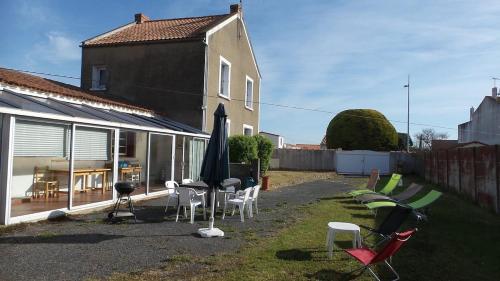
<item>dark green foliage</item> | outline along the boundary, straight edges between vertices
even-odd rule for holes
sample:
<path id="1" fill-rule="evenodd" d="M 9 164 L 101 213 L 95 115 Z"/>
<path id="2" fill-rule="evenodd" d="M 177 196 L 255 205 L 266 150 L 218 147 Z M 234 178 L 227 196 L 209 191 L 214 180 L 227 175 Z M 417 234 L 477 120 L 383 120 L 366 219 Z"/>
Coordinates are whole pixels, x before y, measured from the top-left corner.
<path id="1" fill-rule="evenodd" d="M 267 138 L 263 136 L 259 135 L 255 135 L 253 138 L 255 139 L 257 143 L 258 157 L 260 160 L 260 169 L 263 175 L 266 172 L 269 167 L 269 165 L 271 157 L 273 150 L 273 143 Z"/>
<path id="2" fill-rule="evenodd" d="M 231 136 L 228 141 L 229 147 L 229 154 L 230 162 L 237 163 L 241 163 L 243 162 L 249 164 L 253 160 L 258 158 L 257 145 L 257 141 L 253 137 L 249 136 L 239 135 Z"/>
<path id="3" fill-rule="evenodd" d="M 401 150 L 406 150 L 407 146 L 407 139 L 406 141 L 407 134 L 405 133 L 399 133 L 398 131 L 398 149 Z M 413 142 L 411 136 L 410 137 L 409 142 L 411 148 L 413 146 Z"/>
<path id="4" fill-rule="evenodd" d="M 352 109 L 343 111 L 336 115 L 331 121 L 328 126 L 326 136 L 327 144 L 327 148 L 332 149 L 341 148 L 345 150 L 363 150 L 386 151 L 397 149 L 398 145 L 398 136 L 396 130 L 383 114 L 375 110 L 367 109 Z"/>

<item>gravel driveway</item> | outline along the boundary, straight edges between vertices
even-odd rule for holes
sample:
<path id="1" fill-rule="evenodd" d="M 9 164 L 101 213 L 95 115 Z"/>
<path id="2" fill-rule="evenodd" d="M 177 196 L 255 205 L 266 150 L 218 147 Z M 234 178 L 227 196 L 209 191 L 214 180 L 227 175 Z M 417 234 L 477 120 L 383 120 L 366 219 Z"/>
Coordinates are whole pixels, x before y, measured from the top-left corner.
<path id="1" fill-rule="evenodd" d="M 222 238 L 203 239 L 198 237 L 196 232 L 199 227 L 206 227 L 208 221 L 202 221 L 201 211 L 197 215 L 195 225 L 189 224 L 187 220 L 175 223 L 175 211 L 172 207 L 167 216 L 163 213 L 165 197 L 141 202 L 137 207 L 137 223 L 130 221 L 114 224 L 105 223 L 106 212 L 100 212 L 82 216 L 71 217 L 60 221 L 29 224 L 24 228 L 0 236 L 0 280 L 80 280 L 88 278 L 99 278 L 108 276 L 114 272 L 130 272 L 156 267 L 163 264 L 176 255 L 186 255 L 204 256 L 237 250 L 245 240 L 245 232 L 252 231 L 259 235 L 268 235 L 282 225 L 292 220 L 296 207 L 315 202 L 320 198 L 331 197 L 340 192 L 350 188 L 347 184 L 339 182 L 317 181 L 283 188 L 269 192 L 261 192 L 259 200 L 260 213 L 253 219 L 247 219 L 244 224 L 240 222 L 238 214 L 221 221 L 220 216 L 216 217 L 215 225 L 226 231 L 226 236 Z"/>

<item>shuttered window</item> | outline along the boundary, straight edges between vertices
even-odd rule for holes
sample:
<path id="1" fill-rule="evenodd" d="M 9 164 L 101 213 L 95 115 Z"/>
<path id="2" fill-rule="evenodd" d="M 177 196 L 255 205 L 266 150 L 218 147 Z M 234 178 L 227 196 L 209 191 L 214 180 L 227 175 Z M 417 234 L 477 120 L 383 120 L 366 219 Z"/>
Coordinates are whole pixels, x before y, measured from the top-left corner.
<path id="1" fill-rule="evenodd" d="M 101 160 L 106 161 L 110 160 L 111 134 L 110 130 L 94 128 L 77 127 L 76 131 L 75 140 L 75 160 Z"/>
<path id="2" fill-rule="evenodd" d="M 69 157 L 69 153 L 70 127 L 66 125 L 42 123 L 22 120 L 16 121 L 14 141 L 14 156 L 25 157 Z"/>

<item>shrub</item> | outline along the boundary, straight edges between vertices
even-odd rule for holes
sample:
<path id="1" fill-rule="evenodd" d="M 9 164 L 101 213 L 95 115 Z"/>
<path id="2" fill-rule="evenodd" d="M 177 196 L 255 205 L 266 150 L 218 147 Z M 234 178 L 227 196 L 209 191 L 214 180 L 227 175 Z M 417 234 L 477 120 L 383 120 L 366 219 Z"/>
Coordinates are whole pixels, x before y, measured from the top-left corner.
<path id="1" fill-rule="evenodd" d="M 260 160 L 260 169 L 262 174 L 264 174 L 268 170 L 271 157 L 273 150 L 273 143 L 267 138 L 263 136 L 259 135 L 255 135 L 254 138 L 255 139 L 257 143 L 258 157 Z"/>
<path id="2" fill-rule="evenodd" d="M 328 126 L 326 136 L 327 144 L 327 148 L 332 149 L 341 148 L 347 150 L 366 150 L 385 151 L 397 149 L 398 141 L 398 136 L 396 130 L 383 114 L 375 110 L 367 109 L 352 109 L 343 111 L 336 115 L 331 121 Z"/>
<path id="3" fill-rule="evenodd" d="M 239 135 L 231 136 L 228 141 L 229 147 L 229 154 L 230 162 L 237 163 L 241 163 L 243 162 L 248 164 L 253 160 L 258 158 L 257 147 L 257 142 L 253 137 L 249 136 Z"/>

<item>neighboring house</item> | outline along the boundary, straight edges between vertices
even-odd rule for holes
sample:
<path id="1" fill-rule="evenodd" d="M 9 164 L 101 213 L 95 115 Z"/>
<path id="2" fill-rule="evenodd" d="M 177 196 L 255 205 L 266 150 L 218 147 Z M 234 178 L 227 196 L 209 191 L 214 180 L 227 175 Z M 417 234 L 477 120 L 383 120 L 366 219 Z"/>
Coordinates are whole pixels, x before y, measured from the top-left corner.
<path id="1" fill-rule="evenodd" d="M 285 143 L 284 142 L 284 137 L 277 134 L 270 133 L 266 132 L 260 132 L 259 134 L 268 138 L 272 142 L 275 149 L 280 149 L 284 148 Z"/>
<path id="2" fill-rule="evenodd" d="M 431 150 L 435 151 L 438 150 L 444 150 L 451 149 L 457 147 L 458 143 L 458 141 L 456 140 L 432 140 L 431 143 Z"/>
<path id="3" fill-rule="evenodd" d="M 479 147 L 486 146 L 487 144 L 476 141 L 465 143 L 460 143 L 459 144 L 457 140 L 432 140 L 431 146 L 433 151 L 442 150 L 446 150 L 458 148 L 462 148 Z"/>
<path id="4" fill-rule="evenodd" d="M 147 108 L 98 97 L 71 85 L 15 71 L 0 68 L 0 141 L 1 145 L 0 162 L 0 224 L 9 224 L 42 219 L 86 209 L 111 206 L 117 198 L 114 183 L 125 180 L 136 182 L 139 187 L 133 194 L 134 199 L 165 195 L 167 191 L 164 184 L 166 180 L 198 179 L 204 152 L 209 136 L 198 129 L 168 119 Z"/>
<path id="5" fill-rule="evenodd" d="M 308 150 L 321 150 L 321 146 L 320 145 L 312 144 L 296 144 L 295 146 L 299 148 L 297 149 Z"/>
<path id="6" fill-rule="evenodd" d="M 173 120 L 187 124 L 206 132 L 211 132 L 213 124 L 213 113 L 219 103 L 224 103 L 228 117 L 228 124 L 230 135 L 255 134 L 259 132 L 260 90 L 261 76 L 242 15 L 241 5 L 230 5 L 230 14 L 175 19 L 153 20 L 142 14 L 135 14 L 135 21 L 84 41 L 81 45 L 82 49 L 82 88 L 102 97 L 128 102 L 149 108 Z"/>
<path id="7" fill-rule="evenodd" d="M 493 87 L 491 96 L 486 96 L 476 110 L 472 107 L 470 110 L 470 121 L 458 125 L 458 143 L 481 142 L 489 145 L 500 144 L 500 127 L 497 125 L 500 124 L 500 99 L 498 96 L 498 91 L 496 87 Z"/>

